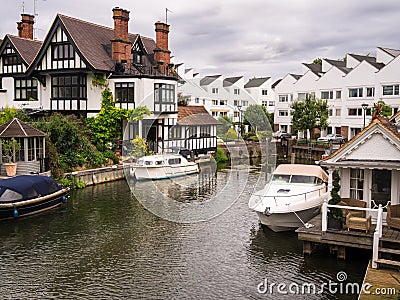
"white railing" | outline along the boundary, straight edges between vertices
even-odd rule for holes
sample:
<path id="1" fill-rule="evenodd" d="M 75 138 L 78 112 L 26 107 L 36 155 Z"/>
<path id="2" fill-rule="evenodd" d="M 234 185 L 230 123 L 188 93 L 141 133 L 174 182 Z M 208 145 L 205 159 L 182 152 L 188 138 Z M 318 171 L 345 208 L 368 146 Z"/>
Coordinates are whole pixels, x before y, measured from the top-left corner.
<path id="1" fill-rule="evenodd" d="M 249 202 L 249 205 L 250 209 L 253 209 L 261 203 L 263 203 L 263 199 L 273 199 L 275 203 L 275 207 L 283 204 L 290 205 L 290 203 L 297 203 L 300 201 L 304 200 L 304 202 L 306 202 L 311 199 L 315 199 L 316 195 L 317 196 L 319 197 L 328 192 L 327 187 L 322 187 L 314 190 L 301 193 L 297 194 L 277 195 L 267 195 L 253 194 L 253 199 L 256 199 L 256 195 L 258 197 L 258 201 L 256 200 Z M 289 203 L 282 203 L 277 201 L 281 199 L 289 199 L 292 201 Z"/>
<path id="2" fill-rule="evenodd" d="M 322 206 L 322 232 L 327 232 L 327 222 L 328 208 L 334 208 L 354 210 L 360 211 L 373 212 L 377 212 L 377 221 L 375 230 L 373 236 L 373 245 L 372 266 L 373 268 L 377 268 L 377 264 L 379 247 L 379 241 L 382 236 L 383 218 L 383 210 L 382 205 L 379 205 L 378 209 L 366 208 L 350 206 L 331 205 L 326 202 L 324 202 Z"/>

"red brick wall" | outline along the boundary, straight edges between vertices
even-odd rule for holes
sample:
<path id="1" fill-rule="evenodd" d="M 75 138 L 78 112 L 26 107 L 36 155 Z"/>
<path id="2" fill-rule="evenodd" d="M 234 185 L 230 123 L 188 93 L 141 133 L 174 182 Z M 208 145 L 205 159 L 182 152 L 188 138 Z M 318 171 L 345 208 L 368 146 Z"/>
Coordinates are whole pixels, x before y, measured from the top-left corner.
<path id="1" fill-rule="evenodd" d="M 156 39 L 156 45 L 157 47 L 154 52 L 155 52 L 155 61 L 159 63 L 161 72 L 167 74 L 167 67 L 169 63 L 170 65 L 170 54 L 168 42 L 169 29 L 169 25 L 165 23 L 160 22 L 155 23 Z"/>
<path id="2" fill-rule="evenodd" d="M 33 39 L 34 35 L 33 34 L 34 16 L 33 15 L 23 14 L 21 16 L 21 22 L 17 22 L 18 36 L 22 38 Z"/>
<path id="3" fill-rule="evenodd" d="M 128 37 L 128 33 L 129 11 L 123 9 L 118 7 L 113 8 L 114 30 L 114 37 L 112 41 L 111 40 L 112 46 L 112 59 L 116 61 L 126 60 L 128 63 L 130 60 L 131 44 Z"/>

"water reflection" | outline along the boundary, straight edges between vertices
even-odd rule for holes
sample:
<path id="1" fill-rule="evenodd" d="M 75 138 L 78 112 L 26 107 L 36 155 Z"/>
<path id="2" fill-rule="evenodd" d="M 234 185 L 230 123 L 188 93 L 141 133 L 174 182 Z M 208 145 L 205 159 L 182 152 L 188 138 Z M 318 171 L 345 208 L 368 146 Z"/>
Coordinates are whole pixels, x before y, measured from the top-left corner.
<path id="1" fill-rule="evenodd" d="M 74 191 L 65 207 L 26 219 L 12 220 L 0 223 L 0 271 L 2 275 L 0 294 L 9 299 L 41 299 L 46 298 L 71 299 L 270 299 L 269 295 L 258 295 L 256 286 L 266 277 L 276 280 L 319 283 L 335 278 L 337 272 L 343 270 L 348 272 L 350 280 L 360 282 L 367 259 L 353 255 L 349 261 L 338 261 L 324 250 L 311 257 L 302 257 L 302 245 L 294 233 L 275 233 L 259 225 L 256 215 L 248 210 L 247 202 L 254 187 L 263 175 L 263 169 L 253 168 L 246 179 L 240 168 L 227 170 L 205 180 L 201 190 L 191 188 L 190 178 L 179 183 L 179 196 L 167 181 L 158 183 L 184 203 L 193 201 L 201 207 L 209 195 L 214 195 L 230 178 L 233 184 L 228 193 L 239 197 L 237 201 L 222 214 L 206 222 L 191 224 L 180 224 L 159 218 L 144 208 L 135 198 L 126 182 L 122 181 L 90 187 L 80 191 Z M 306 299 L 343 299 L 328 293 L 322 295 L 302 297 Z M 293 299 L 293 296 L 276 295 L 273 299 Z M 238 183 L 243 179 L 248 180 L 243 191 Z M 147 194 L 152 197 L 152 190 Z"/>

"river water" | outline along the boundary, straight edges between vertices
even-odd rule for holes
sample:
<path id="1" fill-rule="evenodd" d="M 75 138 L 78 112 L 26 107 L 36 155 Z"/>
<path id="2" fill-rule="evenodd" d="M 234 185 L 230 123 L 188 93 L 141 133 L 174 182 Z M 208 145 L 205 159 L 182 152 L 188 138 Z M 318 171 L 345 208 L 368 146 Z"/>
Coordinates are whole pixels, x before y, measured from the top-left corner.
<path id="1" fill-rule="evenodd" d="M 219 195 L 223 189 L 237 199 L 223 212 L 207 221 L 178 223 L 160 218 L 144 208 L 132 193 L 127 181 L 123 180 L 72 192 L 67 204 L 63 207 L 25 219 L 7 221 L 0 223 L 0 298 L 7 299 L 238 299 L 357 299 L 356 295 L 346 295 L 318 286 L 331 282 L 338 283 L 337 273 L 348 275 L 346 282 L 361 284 L 369 257 L 367 253 L 349 250 L 347 261 L 338 260 L 324 247 L 318 248 L 313 256 L 303 257 L 301 243 L 294 232 L 275 233 L 259 225 L 256 214 L 248 210 L 247 202 L 256 183 L 262 184 L 260 168 L 251 168 L 244 187 L 239 184 L 243 177 L 241 170 L 235 171 L 227 169 L 207 178 L 206 184 L 197 189 L 181 183 L 178 190 L 176 182 L 162 181 L 159 187 L 183 203 L 194 201 L 197 206 L 204 205 L 212 195 Z M 304 284 L 315 284 L 321 294 L 309 293 L 293 295 L 289 290 L 289 284 L 294 291 Z M 152 197 L 150 183 L 140 183 L 132 187 Z M 287 284 L 280 292 L 270 284 Z M 271 292 L 265 292 L 265 281 Z"/>

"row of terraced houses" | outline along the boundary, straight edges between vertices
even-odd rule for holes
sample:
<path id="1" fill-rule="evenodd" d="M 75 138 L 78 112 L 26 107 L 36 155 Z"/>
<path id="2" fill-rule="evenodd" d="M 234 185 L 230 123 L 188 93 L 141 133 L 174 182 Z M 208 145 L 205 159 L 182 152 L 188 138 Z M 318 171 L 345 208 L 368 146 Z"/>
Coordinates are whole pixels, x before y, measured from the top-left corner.
<path id="1" fill-rule="evenodd" d="M 271 77 L 253 78 L 246 83 L 242 77 L 232 77 L 224 78 L 220 75 L 201 77 L 191 69 L 177 68 L 181 76 L 186 79 L 186 83 L 179 88 L 183 95 L 188 98 L 193 105 L 204 104 L 208 111 L 215 116 L 225 115 L 232 118 L 236 121 L 240 111 L 250 104 L 260 104 L 266 106 L 269 112 L 273 112 L 275 119 L 275 129 L 290 132 L 292 128 L 290 108 L 293 101 L 303 99 L 308 95 L 327 100 L 329 105 L 329 126 L 323 134 L 330 133 L 336 133 L 341 134 L 350 139 L 358 133 L 364 125 L 364 118 L 367 125 L 371 120 L 371 114 L 374 103 L 380 100 L 391 106 L 394 114 L 399 110 L 400 104 L 399 86 L 400 82 L 400 50 L 377 47 L 376 56 L 367 56 L 352 54 L 347 54 L 344 60 L 322 59 L 322 64 L 304 63 L 302 74 L 294 74 L 290 73 L 278 80 L 272 81 Z"/>
<path id="2" fill-rule="evenodd" d="M 130 140 L 137 135 L 147 138 L 150 149 L 160 153 L 172 147 L 187 148 L 198 153 L 216 149 L 216 127 L 219 122 L 210 116 L 202 106 L 186 107 L 178 108 L 177 88 L 179 77 L 174 70 L 168 43 L 170 26 L 162 22 L 155 22 L 155 39 L 128 32 L 129 11 L 116 7 L 112 12 L 113 28 L 103 26 L 60 14 L 57 14 L 43 41 L 33 40 L 34 15 L 22 14 L 21 21 L 17 23 L 18 35 L 6 34 L 0 45 L 0 106 L 21 108 L 32 114 L 52 113 L 79 114 L 85 116 L 94 116 L 101 110 L 101 87 L 92 86 L 93 78 L 104 77 L 114 96 L 116 106 L 123 108 L 130 109 L 140 106 L 147 106 L 153 115 L 138 123 L 125 123 L 126 129 L 124 139 Z"/>

